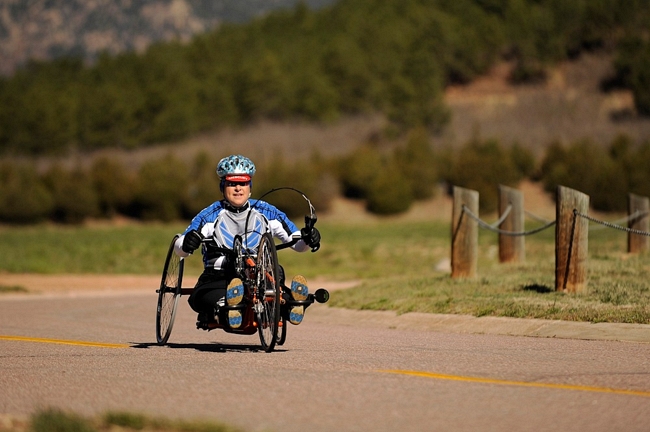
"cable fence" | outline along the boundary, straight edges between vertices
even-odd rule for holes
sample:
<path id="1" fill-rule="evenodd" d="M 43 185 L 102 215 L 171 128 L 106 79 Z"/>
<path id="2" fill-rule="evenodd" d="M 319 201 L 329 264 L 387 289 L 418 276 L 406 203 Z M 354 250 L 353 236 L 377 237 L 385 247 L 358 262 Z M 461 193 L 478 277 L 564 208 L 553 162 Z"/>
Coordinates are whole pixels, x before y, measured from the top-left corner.
<path id="1" fill-rule="evenodd" d="M 506 219 L 510 214 L 513 208 L 513 207 L 510 203 L 508 206 L 501 216 L 497 221 L 490 225 L 491 227 L 495 228 L 501 225 Z"/>
<path id="2" fill-rule="evenodd" d="M 463 206 L 463 211 L 469 216 L 477 222 L 479 226 L 488 230 L 502 235 L 513 236 L 526 236 L 535 234 L 545 230 L 555 225 L 556 221 L 549 221 L 545 225 L 531 230 L 525 231 L 514 232 L 500 229 L 495 227 L 500 225 L 505 218 L 501 218 L 499 223 L 489 224 L 481 219 L 475 214 L 466 206 Z"/>
<path id="3" fill-rule="evenodd" d="M 546 223 L 555 222 L 555 220 L 550 220 L 537 215 L 529 211 L 524 211 L 525 215 L 534 220 L 541 223 Z"/>
<path id="4" fill-rule="evenodd" d="M 630 233 L 639 235 L 650 236 L 650 232 L 639 230 L 634 229 L 620 225 L 621 223 L 633 221 L 639 219 L 648 215 L 648 212 L 636 212 L 632 215 L 615 221 L 610 221 L 610 222 L 601 220 L 574 210 L 575 214 L 599 225 L 594 227 L 590 227 L 590 230 L 610 228 Z"/>
<path id="5" fill-rule="evenodd" d="M 586 285 L 586 271 L 588 240 L 589 231 L 596 228 L 621 230 L 628 233 L 628 253 L 636 253 L 648 250 L 650 246 L 649 218 L 650 202 L 648 198 L 629 194 L 628 216 L 611 222 L 601 220 L 589 215 L 589 197 L 581 192 L 562 186 L 558 186 L 556 205 L 556 220 L 545 219 L 523 210 L 523 199 L 520 192 L 504 186 L 499 186 L 501 215 L 495 223 L 489 223 L 478 216 L 478 192 L 462 188 L 454 187 L 454 203 L 452 219 L 452 277 L 473 277 L 476 273 L 478 253 L 478 227 L 499 234 L 499 258 L 501 262 L 516 262 L 524 259 L 524 237 L 537 234 L 555 225 L 555 260 L 556 290 L 560 291 L 575 292 L 582 291 Z M 543 224 L 539 227 L 527 230 L 523 229 L 525 215 Z M 590 222 L 597 224 L 597 227 L 590 227 Z"/>

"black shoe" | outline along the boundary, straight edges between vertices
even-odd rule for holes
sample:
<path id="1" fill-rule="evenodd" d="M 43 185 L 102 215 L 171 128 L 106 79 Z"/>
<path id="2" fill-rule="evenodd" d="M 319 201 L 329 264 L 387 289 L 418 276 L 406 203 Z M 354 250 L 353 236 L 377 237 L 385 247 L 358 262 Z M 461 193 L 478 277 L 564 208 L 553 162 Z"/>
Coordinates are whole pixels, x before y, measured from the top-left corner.
<path id="1" fill-rule="evenodd" d="M 219 322 L 218 317 L 218 313 L 211 312 L 200 312 L 197 317 L 197 323 L 202 323 Z"/>

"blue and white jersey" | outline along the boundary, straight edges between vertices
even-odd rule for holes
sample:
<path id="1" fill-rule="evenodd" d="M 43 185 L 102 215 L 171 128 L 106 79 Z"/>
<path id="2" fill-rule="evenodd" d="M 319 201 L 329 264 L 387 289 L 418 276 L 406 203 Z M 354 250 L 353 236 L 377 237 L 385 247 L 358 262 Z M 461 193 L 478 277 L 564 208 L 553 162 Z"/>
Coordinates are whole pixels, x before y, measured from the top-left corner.
<path id="1" fill-rule="evenodd" d="M 181 250 L 181 246 L 185 234 L 192 230 L 197 230 L 206 238 L 212 238 L 214 242 L 204 243 L 202 249 L 203 259 L 205 268 L 221 269 L 224 261 L 224 253 L 218 249 L 232 249 L 234 239 L 238 234 L 242 239 L 244 248 L 255 251 L 263 234 L 268 232 L 283 243 L 289 242 L 294 234 L 300 234 L 300 230 L 284 213 L 274 206 L 264 201 L 250 200 L 241 208 L 235 208 L 229 205 L 225 200 L 220 200 L 205 208 L 194 217 L 182 236 L 180 236 L 175 245 L 176 253 L 181 256 L 189 255 Z M 291 247 L 297 251 L 301 252 L 309 249 L 308 245 L 301 240 Z"/>

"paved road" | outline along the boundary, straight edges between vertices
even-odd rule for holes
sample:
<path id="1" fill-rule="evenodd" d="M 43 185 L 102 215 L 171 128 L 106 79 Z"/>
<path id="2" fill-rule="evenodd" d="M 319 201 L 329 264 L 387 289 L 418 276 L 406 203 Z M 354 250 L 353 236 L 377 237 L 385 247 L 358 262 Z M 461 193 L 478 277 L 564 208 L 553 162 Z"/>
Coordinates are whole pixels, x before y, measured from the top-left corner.
<path id="1" fill-rule="evenodd" d="M 289 327 L 288 343 L 270 355 L 259 350 L 258 336 L 228 335 L 220 331 L 207 332 L 194 329 L 194 317 L 183 297 L 169 347 L 154 345 L 155 292 L 0 296 L 0 413 L 27 415 L 42 407 L 54 406 L 91 416 L 111 410 L 130 411 L 175 418 L 224 421 L 251 431 L 394 431 L 398 430 L 499 431 L 648 431 L 650 422 L 650 342 L 603 340 L 630 333 L 647 334 L 650 326 L 620 327 L 594 332 L 596 341 L 578 328 L 575 340 L 566 328 L 553 337 L 511 336 L 549 330 L 537 322 L 508 326 L 505 320 L 481 321 L 438 316 L 428 322 L 419 316 L 397 318 L 389 314 L 352 314 L 314 304 L 302 325 Z"/>

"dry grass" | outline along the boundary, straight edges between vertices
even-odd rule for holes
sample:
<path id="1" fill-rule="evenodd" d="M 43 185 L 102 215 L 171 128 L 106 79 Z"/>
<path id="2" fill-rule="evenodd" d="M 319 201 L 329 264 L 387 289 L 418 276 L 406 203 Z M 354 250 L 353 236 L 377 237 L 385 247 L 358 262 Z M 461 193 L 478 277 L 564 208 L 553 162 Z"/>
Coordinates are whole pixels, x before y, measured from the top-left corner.
<path id="1" fill-rule="evenodd" d="M 495 138 L 505 144 L 517 142 L 540 155 L 545 147 L 554 140 L 569 142 L 587 138 L 598 144 L 607 145 L 618 135 L 624 133 L 639 143 L 650 139 L 650 118 L 636 118 L 633 95 L 628 91 L 614 91 L 607 93 L 601 92 L 601 83 L 612 76 L 611 56 L 606 54 L 583 54 L 578 60 L 564 63 L 549 71 L 549 78 L 546 83 L 527 86 L 511 86 L 506 83 L 510 65 L 506 64 L 497 65 L 490 73 L 467 86 L 448 89 L 446 100 L 453 113 L 451 125 L 439 141 L 450 143 L 463 143 L 477 135 L 483 138 Z"/>

